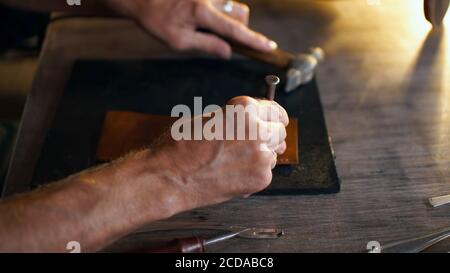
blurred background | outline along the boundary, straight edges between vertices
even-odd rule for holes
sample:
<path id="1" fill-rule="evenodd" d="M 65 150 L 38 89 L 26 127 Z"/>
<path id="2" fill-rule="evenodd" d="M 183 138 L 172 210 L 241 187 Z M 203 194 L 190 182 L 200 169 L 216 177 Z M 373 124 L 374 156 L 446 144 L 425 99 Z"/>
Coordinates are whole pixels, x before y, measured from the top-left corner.
<path id="1" fill-rule="evenodd" d="M 0 189 L 4 178 L 7 167 L 7 163 L 13 141 L 25 102 L 28 92 L 31 88 L 32 82 L 37 65 L 40 50 L 49 18 L 49 14 L 40 14 L 22 11 L 13 9 L 0 5 Z"/>
<path id="2" fill-rule="evenodd" d="M 33 76 L 36 68 L 39 51 L 45 34 L 45 30 L 49 16 L 46 14 L 38 14 L 11 9 L 0 5 L 0 119 L 5 120 L 19 120 L 25 96 L 30 88 Z"/>

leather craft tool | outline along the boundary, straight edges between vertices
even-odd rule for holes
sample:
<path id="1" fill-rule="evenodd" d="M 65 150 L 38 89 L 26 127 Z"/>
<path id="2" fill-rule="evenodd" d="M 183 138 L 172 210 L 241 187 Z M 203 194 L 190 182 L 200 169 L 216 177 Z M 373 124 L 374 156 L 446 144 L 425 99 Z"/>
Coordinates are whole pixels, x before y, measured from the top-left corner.
<path id="1" fill-rule="evenodd" d="M 450 0 L 425 0 L 424 3 L 424 11 L 426 19 L 434 26 L 432 27 L 438 27 L 442 25 L 442 22 L 445 16 L 449 6 L 450 2 Z"/>
<path id="2" fill-rule="evenodd" d="M 236 237 L 251 239 L 276 239 L 284 235 L 283 230 L 276 228 L 239 228 L 235 227 L 230 229 L 230 232 L 214 237 L 207 239 L 199 236 L 195 236 L 175 239 L 164 245 L 142 250 L 138 252 L 151 253 L 206 253 L 207 247 Z"/>
<path id="3" fill-rule="evenodd" d="M 269 75 L 265 77 L 266 87 L 266 98 L 269 100 L 274 100 L 276 92 L 276 88 L 279 83 L 280 83 L 280 79 L 276 76 L 272 75 Z"/>
<path id="4" fill-rule="evenodd" d="M 445 205 L 450 204 L 450 195 L 446 195 L 444 196 L 440 196 L 429 198 L 429 202 L 432 207 L 439 207 Z"/>
<path id="5" fill-rule="evenodd" d="M 162 223 L 162 226 L 157 226 L 147 227 L 143 230 L 137 231 L 129 236 L 147 234 L 155 232 L 183 231 L 196 230 L 212 230 L 221 231 L 229 233 L 240 232 L 237 236 L 241 238 L 252 239 L 276 239 L 284 235 L 284 231 L 282 228 L 272 227 L 250 227 L 252 228 L 241 226 L 230 226 L 218 224 L 210 223 L 194 223 L 181 221 L 175 221 L 171 222 L 170 226 L 167 226 Z"/>
<path id="6" fill-rule="evenodd" d="M 430 234 L 414 238 L 402 240 L 397 242 L 393 242 L 385 245 L 381 245 L 380 248 L 368 250 L 369 253 L 418 253 L 450 237 L 450 228 L 446 228 L 446 229 Z"/>
<path id="7" fill-rule="evenodd" d="M 225 241 L 231 239 L 248 230 L 248 228 L 243 230 L 235 232 L 228 233 L 215 237 L 207 239 L 198 236 L 194 236 L 185 238 L 178 238 L 171 241 L 165 245 L 143 250 L 139 252 L 152 253 L 202 253 L 206 252 L 206 247 L 211 245 Z"/>

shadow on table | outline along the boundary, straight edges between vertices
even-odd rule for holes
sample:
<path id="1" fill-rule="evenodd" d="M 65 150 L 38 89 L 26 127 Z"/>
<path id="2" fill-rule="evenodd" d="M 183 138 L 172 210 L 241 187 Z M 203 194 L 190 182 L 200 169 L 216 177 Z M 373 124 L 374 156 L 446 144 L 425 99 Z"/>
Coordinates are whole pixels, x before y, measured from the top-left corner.
<path id="1" fill-rule="evenodd" d="M 436 145 L 440 145 L 450 133 L 450 122 L 449 117 L 445 113 L 449 111 L 450 107 L 450 86 L 446 86 L 445 79 L 446 67 L 446 41 L 447 35 L 444 28 L 431 30 L 424 41 L 422 47 L 418 53 L 416 61 L 412 67 L 405 81 L 405 100 L 407 107 L 415 114 L 410 117 L 416 121 L 414 123 L 419 125 L 416 130 L 418 134 L 422 136 L 422 143 L 428 154 L 434 156 L 441 156 L 439 149 L 436 149 Z M 443 153 L 442 156 L 447 156 Z"/>

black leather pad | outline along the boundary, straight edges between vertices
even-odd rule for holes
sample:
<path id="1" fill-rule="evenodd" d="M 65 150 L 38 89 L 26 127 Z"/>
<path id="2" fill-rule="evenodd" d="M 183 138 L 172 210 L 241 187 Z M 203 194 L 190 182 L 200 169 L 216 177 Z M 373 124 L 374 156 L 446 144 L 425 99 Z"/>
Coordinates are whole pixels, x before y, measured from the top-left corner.
<path id="1" fill-rule="evenodd" d="M 109 110 L 129 111 L 159 115 L 170 115 L 172 107 L 178 104 L 185 104 L 193 109 L 194 96 L 203 96 L 203 106 L 210 104 L 224 105 L 230 98 L 241 95 L 264 97 L 264 77 L 268 74 L 280 75 L 281 79 L 286 72 L 256 61 L 242 60 L 227 61 L 208 59 L 166 60 L 141 60 L 115 61 L 87 60 L 77 62 L 43 147 L 33 180 L 34 186 L 57 180 L 100 163 L 95 161 L 95 154 L 105 116 Z M 276 166 L 272 185 L 260 194 L 302 194 L 335 193 L 339 191 L 339 182 L 316 82 L 314 81 L 286 95 L 280 88 L 275 100 L 285 107 L 291 117 L 299 118 L 299 154 L 300 164 L 292 166 Z"/>

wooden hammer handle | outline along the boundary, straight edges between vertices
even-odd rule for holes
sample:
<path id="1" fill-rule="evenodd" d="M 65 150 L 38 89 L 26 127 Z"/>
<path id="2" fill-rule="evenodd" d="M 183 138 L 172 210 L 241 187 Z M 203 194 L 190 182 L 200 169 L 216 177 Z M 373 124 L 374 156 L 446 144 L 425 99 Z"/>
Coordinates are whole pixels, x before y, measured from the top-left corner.
<path id="1" fill-rule="evenodd" d="M 288 68 L 293 60 L 296 59 L 294 55 L 285 51 L 278 49 L 272 51 L 266 52 L 260 51 L 252 48 L 240 42 L 218 35 L 222 39 L 226 41 L 231 47 L 233 51 L 247 57 L 271 64 L 279 68 Z M 210 34 L 215 34 L 208 30 L 200 28 L 198 31 Z"/>
<path id="2" fill-rule="evenodd" d="M 294 58 L 294 55 L 285 51 L 278 49 L 272 51 L 266 52 L 259 51 L 237 42 L 228 40 L 227 41 L 231 46 L 234 52 L 236 52 L 247 57 L 268 63 L 280 68 L 287 68 L 290 64 Z"/>
<path id="3" fill-rule="evenodd" d="M 194 236 L 194 237 L 175 239 L 164 245 L 148 249 L 144 249 L 137 252 L 141 253 L 205 253 L 205 240 L 199 237 Z"/>

